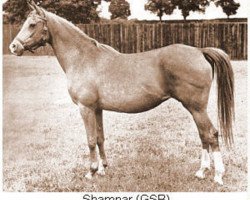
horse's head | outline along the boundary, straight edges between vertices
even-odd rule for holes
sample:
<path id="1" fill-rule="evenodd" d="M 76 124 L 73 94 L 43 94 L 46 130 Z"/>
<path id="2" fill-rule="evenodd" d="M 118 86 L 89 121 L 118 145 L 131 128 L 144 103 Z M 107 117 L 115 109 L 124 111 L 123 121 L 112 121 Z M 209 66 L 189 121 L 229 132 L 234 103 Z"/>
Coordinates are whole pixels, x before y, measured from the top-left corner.
<path id="1" fill-rule="evenodd" d="M 29 6 L 32 10 L 28 16 L 22 27 L 20 31 L 12 42 L 9 47 L 11 52 L 12 53 L 16 55 L 21 56 L 25 50 L 28 50 L 32 52 L 36 49 L 41 46 L 44 46 L 49 39 L 49 34 L 46 20 L 44 10 L 38 6 L 31 0 L 27 0 L 27 2 Z"/>

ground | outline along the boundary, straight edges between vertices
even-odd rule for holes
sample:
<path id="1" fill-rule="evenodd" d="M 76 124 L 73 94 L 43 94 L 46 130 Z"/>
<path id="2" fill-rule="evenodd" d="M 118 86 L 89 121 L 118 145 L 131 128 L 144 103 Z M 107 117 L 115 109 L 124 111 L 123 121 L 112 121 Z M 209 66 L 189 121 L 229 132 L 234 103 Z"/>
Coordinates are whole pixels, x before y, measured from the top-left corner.
<path id="1" fill-rule="evenodd" d="M 106 177 L 97 176 L 90 181 L 83 178 L 89 167 L 88 152 L 85 130 L 77 107 L 72 103 L 67 91 L 66 78 L 55 57 L 25 57 L 3 56 L 3 63 L 3 190 L 7 191 L 87 191 L 91 192 L 98 191 L 125 191 L 129 192 L 136 191 L 166 191 L 170 192 L 209 191 L 223 192 L 228 191 L 247 191 L 247 185 L 247 61 L 232 61 L 235 76 L 235 83 L 236 111 L 235 124 L 233 129 L 235 142 L 233 147 L 228 150 L 221 140 L 220 142 L 226 170 L 224 178 L 224 186 L 219 186 L 213 182 L 214 168 L 209 171 L 205 180 L 198 180 L 194 175 L 200 164 L 201 145 L 197 130 L 191 115 L 185 110 L 181 104 L 172 99 L 165 102 L 156 108 L 147 112 L 138 114 L 129 114 L 109 112 L 104 112 L 105 144 L 109 166 L 106 171 Z M 217 127 L 216 94 L 215 85 L 213 85 L 210 97 L 208 112 L 213 122 Z"/>

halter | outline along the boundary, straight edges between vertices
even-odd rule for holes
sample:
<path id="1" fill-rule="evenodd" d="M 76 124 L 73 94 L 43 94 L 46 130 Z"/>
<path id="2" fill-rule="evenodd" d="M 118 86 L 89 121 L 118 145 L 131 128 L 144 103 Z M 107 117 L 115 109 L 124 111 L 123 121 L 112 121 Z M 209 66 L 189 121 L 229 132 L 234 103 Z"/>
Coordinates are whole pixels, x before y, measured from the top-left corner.
<path id="1" fill-rule="evenodd" d="M 44 31 L 46 31 L 46 33 L 43 33 L 43 37 L 42 38 L 37 44 L 39 46 L 45 46 L 47 42 L 48 38 L 46 38 L 46 34 L 48 33 L 47 20 L 46 18 L 41 16 L 37 16 L 39 20 L 40 18 L 43 22 L 44 20 Z M 24 48 L 24 49 L 29 51 L 33 53 L 34 53 L 33 49 L 31 48 L 33 47 L 25 46 L 25 42 L 19 38 L 16 38 L 17 41 L 21 43 Z M 33 34 L 28 38 L 26 39 L 28 39 L 32 37 L 33 35 Z"/>

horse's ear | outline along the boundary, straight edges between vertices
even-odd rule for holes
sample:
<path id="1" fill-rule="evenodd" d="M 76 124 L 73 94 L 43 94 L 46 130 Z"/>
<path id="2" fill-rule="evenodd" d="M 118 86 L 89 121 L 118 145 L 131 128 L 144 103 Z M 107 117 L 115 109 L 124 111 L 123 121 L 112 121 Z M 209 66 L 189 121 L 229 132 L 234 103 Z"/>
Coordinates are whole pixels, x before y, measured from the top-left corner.
<path id="1" fill-rule="evenodd" d="M 36 4 L 31 0 L 27 0 L 27 4 L 30 9 L 33 10 L 37 10 L 35 8 Z"/>
<path id="2" fill-rule="evenodd" d="M 42 16 L 40 17 L 45 17 L 44 11 L 38 6 L 36 4 L 33 0 L 27 0 L 27 3 L 28 5 L 31 9 L 36 11 L 38 15 Z"/>

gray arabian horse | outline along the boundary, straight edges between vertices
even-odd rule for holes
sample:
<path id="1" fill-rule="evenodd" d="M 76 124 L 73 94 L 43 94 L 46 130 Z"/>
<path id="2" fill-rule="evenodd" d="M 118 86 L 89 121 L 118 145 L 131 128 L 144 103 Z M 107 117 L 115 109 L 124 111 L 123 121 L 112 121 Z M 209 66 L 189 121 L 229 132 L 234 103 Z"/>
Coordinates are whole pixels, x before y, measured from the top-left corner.
<path id="1" fill-rule="evenodd" d="M 222 179 L 225 171 L 219 146 L 218 133 L 208 117 L 207 106 L 211 84 L 215 73 L 217 74 L 218 100 L 218 121 L 223 140 L 229 147 L 233 143 L 232 124 L 234 116 L 234 81 L 232 68 L 228 56 L 221 50 L 214 48 L 197 48 L 180 44 L 176 44 L 145 52 L 133 54 L 121 54 L 109 46 L 99 43 L 88 36 L 70 22 L 37 6 L 32 0 L 28 0 L 28 5 L 32 9 L 19 33 L 10 45 L 10 49 L 13 54 L 21 56 L 25 50 L 32 51 L 47 43 L 51 45 L 60 64 L 67 77 L 68 91 L 74 103 L 78 105 L 85 125 L 90 153 L 90 169 L 85 178 L 91 179 L 96 172 L 100 175 L 105 175 L 105 169 L 107 162 L 104 147 L 103 116 L 103 110 L 130 113 L 136 113 L 150 110 L 170 98 L 178 100 L 191 114 L 197 126 L 202 145 L 201 158 L 201 165 L 196 174 L 197 178 L 205 179 L 205 170 L 210 169 L 209 147 L 213 151 L 215 170 L 214 181 L 222 185 Z M 99 160 L 96 151 L 98 145 L 100 158 Z"/>

